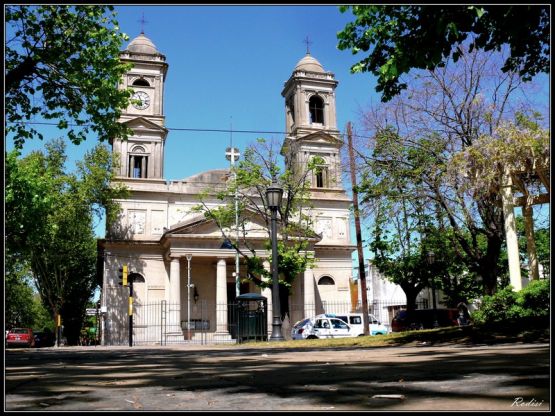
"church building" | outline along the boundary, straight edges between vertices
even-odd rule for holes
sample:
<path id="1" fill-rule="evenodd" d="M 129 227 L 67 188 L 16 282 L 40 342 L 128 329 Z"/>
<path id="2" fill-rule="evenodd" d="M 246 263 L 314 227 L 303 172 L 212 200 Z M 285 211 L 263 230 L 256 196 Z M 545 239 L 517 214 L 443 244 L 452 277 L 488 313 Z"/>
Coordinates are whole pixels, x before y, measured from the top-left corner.
<path id="1" fill-rule="evenodd" d="M 235 250 L 227 248 L 217 225 L 191 209 L 199 203 L 198 194 L 207 190 L 225 189 L 230 173 L 229 168 L 207 171 L 179 180 L 164 180 L 164 152 L 166 140 L 172 138 L 165 126 L 164 103 L 164 88 L 169 68 L 166 58 L 142 32 L 120 54 L 121 60 L 134 66 L 124 75 L 120 88 L 133 88 L 133 101 L 121 116 L 121 121 L 130 127 L 134 133 L 125 141 L 114 139 L 110 143 L 120 162 L 115 181 L 128 187 L 129 197 L 118 201 L 122 207 L 119 219 L 98 243 L 103 280 L 101 298 L 102 312 L 102 343 L 106 345 L 127 345 L 130 309 L 133 317 L 132 331 L 134 344 L 161 344 L 203 339 L 213 342 L 235 342 L 232 306 L 236 296 Z M 289 300 L 289 323 L 324 312 L 349 312 L 353 297 L 352 270 L 351 255 L 355 249 L 350 236 L 350 200 L 342 184 L 339 152 L 342 145 L 336 120 L 335 90 L 338 84 L 333 73 L 327 72 L 319 62 L 307 52 L 293 69 L 281 92 L 284 99 L 286 136 L 283 143 L 282 154 L 286 161 L 294 161 L 296 166 L 306 166 L 312 157 L 318 157 L 325 161 L 323 168 L 311 176 L 312 213 L 317 236 L 309 247 L 316 260 L 314 268 L 307 270 L 295 279 Z M 240 293 L 258 293 L 267 299 L 268 334 L 272 331 L 272 297 L 270 289 L 261 289 L 251 282 L 240 285 Z M 129 306 L 129 288 L 119 284 L 119 276 L 124 264 L 133 283 L 133 303 Z M 257 256 L 271 258 L 271 253 L 261 242 L 269 235 L 252 233 L 253 241 L 260 240 Z M 212 150 L 223 155 L 227 147 L 222 142 L 222 148 Z M 214 194 L 212 205 L 221 204 Z M 284 326 L 283 335 L 288 337 L 288 328 Z M 341 310 L 333 310 L 336 305 L 342 305 Z M 244 266 L 238 274 L 243 277 Z"/>

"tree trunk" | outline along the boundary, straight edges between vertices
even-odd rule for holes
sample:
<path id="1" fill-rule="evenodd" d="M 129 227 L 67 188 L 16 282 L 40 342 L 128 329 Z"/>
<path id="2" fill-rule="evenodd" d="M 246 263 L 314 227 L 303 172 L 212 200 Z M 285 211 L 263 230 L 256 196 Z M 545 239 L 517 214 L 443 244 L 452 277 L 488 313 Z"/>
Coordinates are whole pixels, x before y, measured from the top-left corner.
<path id="1" fill-rule="evenodd" d="M 413 286 L 405 285 L 401 285 L 401 287 L 405 293 L 407 300 L 407 311 L 412 311 L 416 309 L 416 299 L 421 290 L 421 289 L 418 288 Z"/>
<path id="2" fill-rule="evenodd" d="M 498 236 L 490 236 L 487 240 L 487 253 L 478 260 L 479 266 L 478 271 L 483 280 L 485 294 L 492 295 L 496 292 L 499 275 L 499 270 L 498 263 L 501 251 L 502 241 Z"/>

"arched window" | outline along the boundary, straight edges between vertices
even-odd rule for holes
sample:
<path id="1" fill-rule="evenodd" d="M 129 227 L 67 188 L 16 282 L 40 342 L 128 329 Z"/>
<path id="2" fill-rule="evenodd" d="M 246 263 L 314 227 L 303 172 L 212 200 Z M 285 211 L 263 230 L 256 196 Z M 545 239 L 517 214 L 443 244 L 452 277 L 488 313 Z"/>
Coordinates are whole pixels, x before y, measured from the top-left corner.
<path id="1" fill-rule="evenodd" d="M 135 146 L 129 156 L 129 177 L 134 178 L 147 178 L 148 162 L 148 156 L 144 153 L 146 153 L 144 148 L 140 146 Z"/>
<path id="2" fill-rule="evenodd" d="M 323 188 L 328 187 L 328 167 L 325 159 L 321 156 L 315 155 L 312 160 L 315 164 L 315 168 L 313 172 L 312 182 L 312 186 L 318 188 Z"/>
<path id="3" fill-rule="evenodd" d="M 317 123 L 324 124 L 324 103 L 322 98 L 316 95 L 315 95 L 310 98 L 309 102 L 310 122 L 313 123 Z"/>
<path id="4" fill-rule="evenodd" d="M 318 285 L 335 285 L 335 283 L 332 277 L 328 276 L 322 276 L 318 281 Z"/>
<path id="5" fill-rule="evenodd" d="M 144 79 L 140 78 L 136 80 L 135 80 L 132 85 L 135 86 L 145 86 L 149 87 L 151 85 Z"/>

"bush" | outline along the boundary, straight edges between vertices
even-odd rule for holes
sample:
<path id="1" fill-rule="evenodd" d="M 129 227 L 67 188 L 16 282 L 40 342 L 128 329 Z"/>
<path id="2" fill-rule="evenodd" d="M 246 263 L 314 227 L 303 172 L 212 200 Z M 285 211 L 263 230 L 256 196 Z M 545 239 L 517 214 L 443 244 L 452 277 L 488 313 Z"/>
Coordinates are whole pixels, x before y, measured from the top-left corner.
<path id="1" fill-rule="evenodd" d="M 545 317 L 549 316 L 550 310 L 550 301 L 549 297 L 550 287 L 550 281 L 547 279 L 543 279 L 530 282 L 525 288 L 518 292 L 517 305 L 521 307 L 522 309 L 523 316 L 528 317 Z"/>
<path id="2" fill-rule="evenodd" d="M 515 292 L 510 285 L 498 291 L 493 296 L 485 296 L 479 309 L 472 314 L 475 325 L 502 330 L 508 329 L 516 331 L 532 328 L 540 328 L 545 327 L 549 324 L 550 308 L 549 296 L 550 286 L 550 282 L 546 278 L 545 280 L 533 281 L 519 292 Z"/>

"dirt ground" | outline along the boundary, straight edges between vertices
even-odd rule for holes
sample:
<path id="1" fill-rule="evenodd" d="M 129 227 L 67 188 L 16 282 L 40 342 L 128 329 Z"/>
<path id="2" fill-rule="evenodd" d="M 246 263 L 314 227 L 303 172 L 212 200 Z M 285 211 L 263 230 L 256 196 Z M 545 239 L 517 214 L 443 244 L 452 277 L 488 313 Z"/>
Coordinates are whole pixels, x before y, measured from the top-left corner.
<path id="1" fill-rule="evenodd" d="M 433 346 L 420 345 L 366 348 L 286 349 L 244 345 L 239 346 L 111 347 L 70 347 L 5 351 L 5 411 L 133 411 L 350 411 L 401 410 L 436 411 L 445 410 L 468 411 L 550 411 L 550 363 L 549 344 L 543 343 L 496 345 L 455 345 Z"/>

